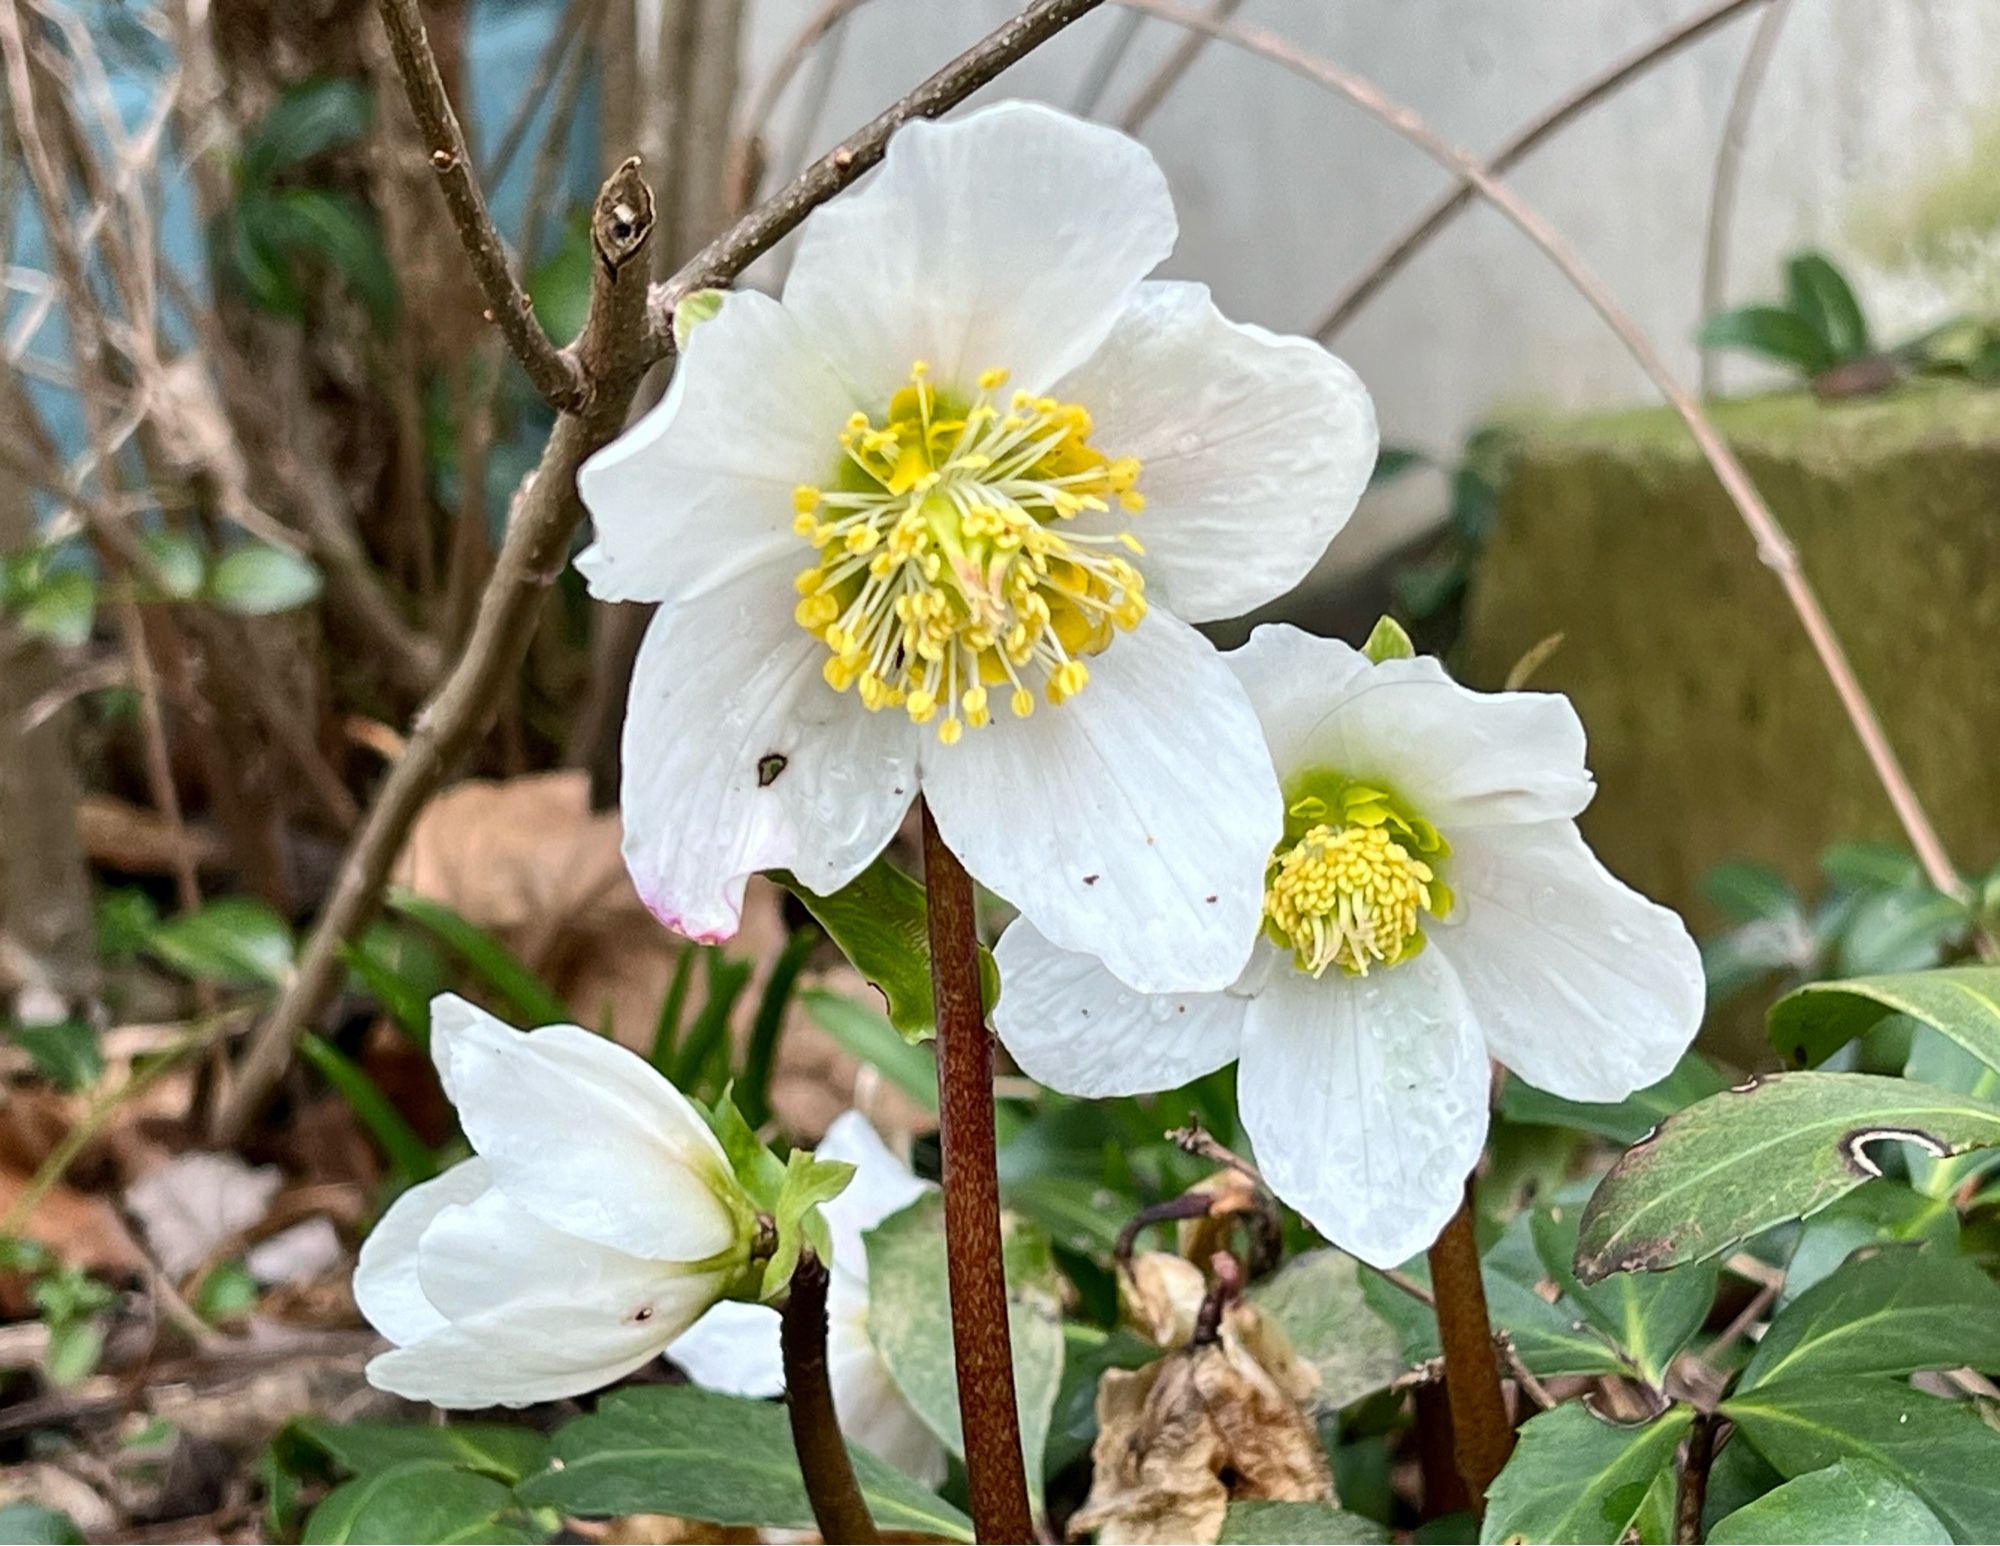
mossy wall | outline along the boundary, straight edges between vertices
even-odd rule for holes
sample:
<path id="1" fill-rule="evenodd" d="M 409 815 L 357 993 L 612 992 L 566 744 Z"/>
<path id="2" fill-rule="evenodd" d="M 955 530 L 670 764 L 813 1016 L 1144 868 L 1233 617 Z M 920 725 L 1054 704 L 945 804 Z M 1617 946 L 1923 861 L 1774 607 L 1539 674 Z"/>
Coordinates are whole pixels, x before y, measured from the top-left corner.
<path id="1" fill-rule="evenodd" d="M 1602 857 L 1627 881 L 1710 924 L 1694 894 L 1701 874 L 1723 858 L 1756 857 L 1811 885 L 1817 853 L 1831 839 L 1900 836 L 1894 817 L 1779 585 L 1678 418 L 1665 408 L 1528 427 L 1522 430 L 1468 608 L 1465 673 L 1476 686 L 1497 686 L 1517 659 L 1552 632 L 1567 636 L 1531 684 L 1571 694 L 1588 730 L 1599 793 L 1583 824 Z M 1919 792 L 1961 868 L 1981 871 L 2000 860 L 2000 390 L 1930 383 L 1880 398 L 1825 405 L 1801 393 L 1719 406 L 1715 417 L 1792 539 Z"/>

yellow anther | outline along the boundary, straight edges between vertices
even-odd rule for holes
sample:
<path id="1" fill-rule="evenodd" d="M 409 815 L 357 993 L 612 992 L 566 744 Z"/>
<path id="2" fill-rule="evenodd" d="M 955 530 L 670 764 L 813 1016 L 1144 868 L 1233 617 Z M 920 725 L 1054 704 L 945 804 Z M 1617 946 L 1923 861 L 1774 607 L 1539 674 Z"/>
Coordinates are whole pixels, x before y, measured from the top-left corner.
<path id="1" fill-rule="evenodd" d="M 854 682 L 856 674 L 854 667 L 845 656 L 830 656 L 823 665 L 822 672 L 824 679 L 834 690 L 843 692 Z"/>
<path id="2" fill-rule="evenodd" d="M 1435 912 L 1432 869 L 1399 842 L 1386 825 L 1345 825 L 1338 828 L 1322 824 L 1310 828 L 1297 842 L 1277 855 L 1268 873 L 1265 909 L 1268 927 L 1292 949 L 1297 967 L 1318 977 L 1334 964 L 1353 975 L 1366 975 L 1373 963 L 1396 964 L 1422 947 L 1421 915 Z"/>
<path id="3" fill-rule="evenodd" d="M 1034 710 L 1035 702 L 1033 695 L 1029 690 L 1023 687 L 1014 689 L 1010 701 L 1011 712 L 1018 718 L 1023 719 L 1031 716 Z"/>
<path id="4" fill-rule="evenodd" d="M 926 724 L 935 714 L 937 705 L 935 694 L 925 689 L 919 688 L 908 693 L 907 702 L 907 711 L 911 720 L 918 724 Z"/>
<path id="5" fill-rule="evenodd" d="M 956 744 L 963 734 L 964 726 L 957 717 L 948 717 L 939 725 L 938 738 L 943 745 L 950 746 Z"/>
<path id="6" fill-rule="evenodd" d="M 1010 373 L 1006 368 L 994 367 L 981 372 L 976 380 L 981 391 L 990 392 L 997 390 L 1009 380 Z"/>
<path id="7" fill-rule="evenodd" d="M 794 587 L 802 595 L 809 595 L 818 590 L 825 578 L 823 569 L 812 567 L 801 571 L 795 578 Z"/>
<path id="8" fill-rule="evenodd" d="M 910 372 L 912 380 L 921 380 L 930 372 L 930 366 L 927 361 L 919 359 L 913 362 Z"/>
<path id="9" fill-rule="evenodd" d="M 822 499 L 821 490 L 810 485 L 800 484 L 794 489 L 792 499 L 794 512 L 801 515 L 808 515 L 817 510 Z"/>
<path id="10" fill-rule="evenodd" d="M 838 600 L 830 594 L 820 593 L 803 598 L 795 609 L 795 620 L 809 632 L 818 632 L 836 619 L 841 611 Z"/>
<path id="11" fill-rule="evenodd" d="M 792 527 L 796 535 L 812 539 L 818 529 L 819 524 L 811 512 L 801 512 L 795 515 Z"/>
<path id="12" fill-rule="evenodd" d="M 1143 494 L 1135 490 L 1126 490 L 1119 493 L 1119 502 L 1122 509 L 1129 514 L 1137 514 L 1144 511 L 1147 501 Z M 1135 551 L 1142 551 L 1135 547 Z"/>

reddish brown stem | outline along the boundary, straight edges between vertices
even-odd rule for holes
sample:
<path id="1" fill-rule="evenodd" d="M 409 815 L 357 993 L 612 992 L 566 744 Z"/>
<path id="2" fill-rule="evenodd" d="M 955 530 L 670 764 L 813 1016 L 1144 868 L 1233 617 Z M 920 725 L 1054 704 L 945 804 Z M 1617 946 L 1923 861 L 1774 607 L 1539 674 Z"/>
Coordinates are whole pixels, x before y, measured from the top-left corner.
<path id="1" fill-rule="evenodd" d="M 1515 1436 L 1502 1388 L 1500 1366 L 1483 1286 L 1469 1187 L 1466 1200 L 1428 1252 L 1438 1322 L 1457 1467 L 1471 1497 L 1475 1515 L 1483 1516 L 1488 1488 L 1513 1451 Z"/>
<path id="2" fill-rule="evenodd" d="M 982 1004 L 973 890 L 969 875 L 941 838 L 926 805 L 922 820 L 937 1038 L 942 1172 L 955 1361 L 971 1510 L 977 1536 L 981 1542 L 1033 1541 L 1015 1393 L 1001 1238 L 993 1096 L 993 1047 Z"/>
<path id="3" fill-rule="evenodd" d="M 804 1483 L 819 1532 L 826 1541 L 872 1546 L 880 1537 L 860 1487 L 836 1417 L 828 1368 L 827 1341 L 828 1270 L 808 1248 L 794 1271 L 781 1322 L 781 1344 L 786 1380 L 786 1399 L 792 1435 Z"/>

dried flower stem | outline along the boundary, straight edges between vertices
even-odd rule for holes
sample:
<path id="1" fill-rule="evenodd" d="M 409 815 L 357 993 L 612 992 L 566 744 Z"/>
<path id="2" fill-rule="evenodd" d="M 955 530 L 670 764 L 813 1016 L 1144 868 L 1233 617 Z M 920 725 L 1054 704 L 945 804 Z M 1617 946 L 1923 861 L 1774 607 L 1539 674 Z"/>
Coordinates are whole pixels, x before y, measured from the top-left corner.
<path id="1" fill-rule="evenodd" d="M 828 1270 L 809 1247 L 800 1255 L 781 1316 L 781 1342 L 790 1425 L 804 1483 L 818 1529 L 825 1541 L 869 1546 L 880 1538 L 860 1487 L 836 1417 L 828 1369 L 827 1336 Z"/>
<path id="2" fill-rule="evenodd" d="M 954 1352 L 972 1518 L 980 1541 L 1033 1541 L 1016 1400 L 1001 1237 L 993 1095 L 993 1043 L 983 1012 L 972 883 L 965 869 L 944 843 L 926 805 L 922 812 L 924 863 L 936 1019 L 942 1176 Z"/>
<path id="3" fill-rule="evenodd" d="M 1484 1290 L 1468 1185 L 1467 1198 L 1428 1253 L 1457 1467 L 1472 1500 L 1474 1513 L 1483 1516 L 1488 1489 L 1514 1448 L 1515 1436 L 1501 1383 L 1500 1366 Z"/>

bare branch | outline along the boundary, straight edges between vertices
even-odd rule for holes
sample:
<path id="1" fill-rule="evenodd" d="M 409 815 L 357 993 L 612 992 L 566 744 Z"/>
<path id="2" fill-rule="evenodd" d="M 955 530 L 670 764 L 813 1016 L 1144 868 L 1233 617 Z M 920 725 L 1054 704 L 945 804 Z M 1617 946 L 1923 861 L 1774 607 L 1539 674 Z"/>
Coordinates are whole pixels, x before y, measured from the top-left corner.
<path id="1" fill-rule="evenodd" d="M 486 303 L 487 316 L 497 324 L 516 360 L 545 399 L 558 410 L 577 408 L 586 389 L 572 358 L 552 344 L 533 312 L 530 300 L 512 273 L 504 246 L 473 170 L 463 132 L 449 99 L 416 0 L 382 0 L 381 11 L 390 44 L 449 211 Z"/>
<path id="2" fill-rule="evenodd" d="M 1158 110 L 1196 61 L 1210 38 L 1209 33 L 1194 32 L 1185 37 L 1142 87 L 1119 120 L 1119 127 L 1135 135 Z M 1228 22 L 1241 7 L 1242 0 L 1215 0 L 1209 11 L 1210 20 Z"/>
<path id="3" fill-rule="evenodd" d="M 543 594 L 561 571 L 582 512 L 574 482 L 581 463 L 618 433 L 646 367 L 672 352 L 671 309 L 680 294 L 735 278 L 742 268 L 879 159 L 891 131 L 910 117 L 944 112 L 1103 0 L 1039 0 L 944 68 L 704 250 L 666 284 L 644 291 L 642 255 L 653 229 L 653 199 L 633 160 L 618 170 L 599 192 L 591 229 L 596 255 L 591 303 L 580 338 L 566 352 L 583 385 L 576 408 L 561 412 L 537 468 L 520 492 L 464 651 L 418 718 L 407 748 L 382 785 L 346 853 L 333 891 L 275 1008 L 257 1031 L 234 1083 L 214 1110 L 213 1133 L 219 1143 L 234 1142 L 276 1087 L 301 1029 L 323 1011 L 340 982 L 340 949 L 375 912 L 388 874 L 416 817 L 491 715 L 498 693 L 523 659 Z"/>

